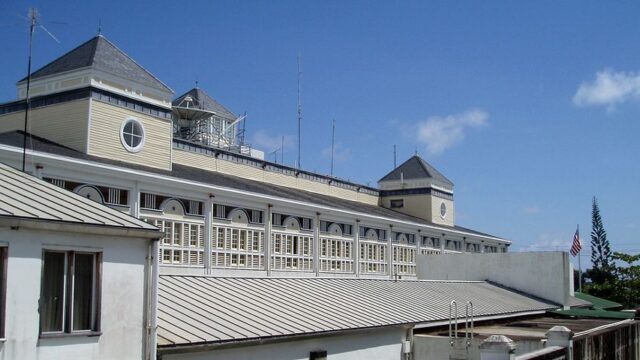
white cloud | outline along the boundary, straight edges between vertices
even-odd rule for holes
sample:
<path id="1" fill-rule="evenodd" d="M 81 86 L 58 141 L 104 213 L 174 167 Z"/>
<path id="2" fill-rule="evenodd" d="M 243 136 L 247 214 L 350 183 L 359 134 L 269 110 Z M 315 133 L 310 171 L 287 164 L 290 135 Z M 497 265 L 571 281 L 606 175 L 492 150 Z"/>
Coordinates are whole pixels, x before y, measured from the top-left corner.
<path id="1" fill-rule="evenodd" d="M 572 241 L 572 234 L 566 233 L 550 233 L 546 232 L 538 235 L 537 240 L 533 243 L 518 249 L 517 251 L 569 251 Z M 583 248 L 585 247 L 584 240 L 583 241 Z"/>
<path id="2" fill-rule="evenodd" d="M 531 206 L 523 209 L 523 211 L 526 215 L 527 214 L 531 215 L 540 213 L 541 209 L 537 206 Z"/>
<path id="3" fill-rule="evenodd" d="M 594 82 L 582 82 L 573 98 L 574 104 L 578 106 L 607 106 L 609 110 L 614 109 L 615 105 L 631 100 L 640 100 L 640 74 L 632 72 L 616 72 L 610 69 L 606 69 L 597 73 Z"/>
<path id="4" fill-rule="evenodd" d="M 264 130 L 259 130 L 254 132 L 251 140 L 251 144 L 254 148 L 262 150 L 268 153 L 273 151 L 282 147 L 282 135 L 270 135 Z M 284 148 L 285 150 L 293 148 L 293 136 L 284 135 Z"/>
<path id="5" fill-rule="evenodd" d="M 434 154 L 441 153 L 461 142 L 465 137 L 465 131 L 469 128 L 475 128 L 485 126 L 488 122 L 489 114 L 482 110 L 474 109 L 458 114 L 448 115 L 443 117 L 439 116 L 432 116 L 425 120 L 418 123 L 415 135 L 418 143 L 426 147 L 428 154 Z"/>
<path id="6" fill-rule="evenodd" d="M 334 161 L 338 162 L 342 162 L 348 160 L 351 155 L 351 149 L 342 145 L 342 143 L 336 143 L 334 149 Z M 329 159 L 331 158 L 331 146 L 324 148 L 321 152 L 322 156 Z"/>

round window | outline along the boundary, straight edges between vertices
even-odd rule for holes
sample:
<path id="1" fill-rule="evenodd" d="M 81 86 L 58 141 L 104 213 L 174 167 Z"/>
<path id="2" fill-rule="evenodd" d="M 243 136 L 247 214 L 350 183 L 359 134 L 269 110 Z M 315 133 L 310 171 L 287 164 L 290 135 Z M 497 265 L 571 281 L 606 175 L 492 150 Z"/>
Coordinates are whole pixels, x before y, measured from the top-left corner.
<path id="1" fill-rule="evenodd" d="M 447 213 L 447 208 L 445 203 L 443 202 L 442 201 L 440 208 L 440 214 L 442 218 L 445 218 Z"/>
<path id="2" fill-rule="evenodd" d="M 120 134 L 121 141 L 126 150 L 130 152 L 139 152 L 142 148 L 144 144 L 144 128 L 141 122 L 134 118 L 127 118 L 122 124 Z"/>

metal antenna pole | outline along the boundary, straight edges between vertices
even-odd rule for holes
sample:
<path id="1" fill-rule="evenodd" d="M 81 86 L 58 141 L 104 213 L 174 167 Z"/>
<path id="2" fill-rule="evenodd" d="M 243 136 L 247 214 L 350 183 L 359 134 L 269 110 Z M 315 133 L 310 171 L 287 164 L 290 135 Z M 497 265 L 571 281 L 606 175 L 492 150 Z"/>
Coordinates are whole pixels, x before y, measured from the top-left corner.
<path id="1" fill-rule="evenodd" d="M 582 278 L 581 259 L 581 248 L 579 252 L 578 251 L 578 256 L 579 274 L 579 291 L 582 295 Z M 579 223 L 577 226 L 578 240 L 579 242 Z"/>
<path id="2" fill-rule="evenodd" d="M 26 151 L 27 141 L 28 119 L 28 115 L 30 104 L 30 88 L 31 74 L 32 52 L 32 41 L 37 19 L 37 8 L 29 8 L 29 17 L 31 22 L 30 26 L 29 37 L 29 45 L 28 66 L 28 70 L 26 92 L 26 102 L 24 122 L 23 145 L 22 172 L 25 172 L 26 164 Z"/>
<path id="3" fill-rule="evenodd" d="M 298 54 L 297 59 L 298 76 L 297 79 L 297 112 L 298 118 L 297 116 L 298 134 L 298 149 L 297 168 L 301 168 L 301 130 L 302 110 L 300 94 L 300 90 L 301 80 L 302 73 L 300 69 L 300 54 Z"/>
<path id="4" fill-rule="evenodd" d="M 282 136 L 281 145 L 281 164 L 284 164 L 284 135 Z"/>
<path id="5" fill-rule="evenodd" d="M 394 143 L 393 148 L 393 158 L 394 170 L 397 166 L 396 161 L 396 146 Z"/>
<path id="6" fill-rule="evenodd" d="M 333 176 L 334 164 L 334 158 L 335 138 L 335 119 L 333 119 L 332 124 L 332 135 L 331 154 L 331 170 L 330 175 Z"/>

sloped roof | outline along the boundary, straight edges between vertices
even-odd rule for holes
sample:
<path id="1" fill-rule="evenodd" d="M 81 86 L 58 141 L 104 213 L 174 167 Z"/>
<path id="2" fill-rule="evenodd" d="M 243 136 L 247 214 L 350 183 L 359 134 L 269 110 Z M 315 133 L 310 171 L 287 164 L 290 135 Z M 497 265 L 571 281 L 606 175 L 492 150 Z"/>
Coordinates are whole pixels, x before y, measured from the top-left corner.
<path id="1" fill-rule="evenodd" d="M 622 309 L 623 305 L 619 303 L 609 300 L 591 295 L 585 293 L 575 292 L 575 297 L 579 299 L 587 302 L 591 304 L 593 308 L 600 309 L 609 310 Z"/>
<path id="2" fill-rule="evenodd" d="M 251 340 L 399 325 L 425 323 L 448 320 L 449 303 L 455 299 L 459 305 L 473 301 L 475 318 L 557 309 L 557 305 L 537 299 L 485 282 L 437 281 L 401 281 L 366 279 L 317 278 L 233 278 L 174 275 L 161 275 L 159 280 L 158 337 L 158 348 L 197 344 L 218 344 L 234 341 Z"/>
<path id="3" fill-rule="evenodd" d="M 93 68 L 107 72 L 129 80 L 135 81 L 149 87 L 173 93 L 173 90 L 136 62 L 102 35 L 97 35 L 79 46 L 32 73 L 31 78 L 35 79 L 64 72 L 86 68 Z M 23 78 L 20 82 L 26 81 L 28 78 Z"/>
<path id="4" fill-rule="evenodd" d="M 44 181 L 0 163 L 0 218 L 12 218 L 30 220 L 102 226 L 138 230 L 147 230 L 158 232 L 157 228 L 145 222 L 120 211 L 115 210 L 53 185 Z"/>
<path id="5" fill-rule="evenodd" d="M 415 155 L 403 163 L 379 180 L 380 182 L 385 181 L 389 181 L 400 180 L 402 176 L 404 180 L 415 179 L 432 178 L 448 185 L 453 186 L 453 183 L 431 165 L 417 155 Z"/>
<path id="6" fill-rule="evenodd" d="M 196 87 L 190 90 L 184 94 L 176 98 L 172 103 L 173 106 L 177 106 L 186 107 L 184 101 L 187 96 L 191 97 L 192 102 L 189 106 L 213 112 L 222 117 L 232 120 L 236 120 L 236 115 L 234 114 L 221 104 L 214 99 L 201 89 Z"/>

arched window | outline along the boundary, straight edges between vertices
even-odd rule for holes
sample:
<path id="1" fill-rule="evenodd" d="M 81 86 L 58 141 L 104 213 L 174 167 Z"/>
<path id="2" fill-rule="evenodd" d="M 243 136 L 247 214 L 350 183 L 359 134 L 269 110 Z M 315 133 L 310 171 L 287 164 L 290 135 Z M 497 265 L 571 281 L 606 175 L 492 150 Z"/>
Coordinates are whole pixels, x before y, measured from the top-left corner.
<path id="1" fill-rule="evenodd" d="M 101 204 L 104 204 L 104 198 L 102 194 L 95 186 L 89 185 L 82 185 L 73 190 L 74 192 L 83 197 Z"/>

